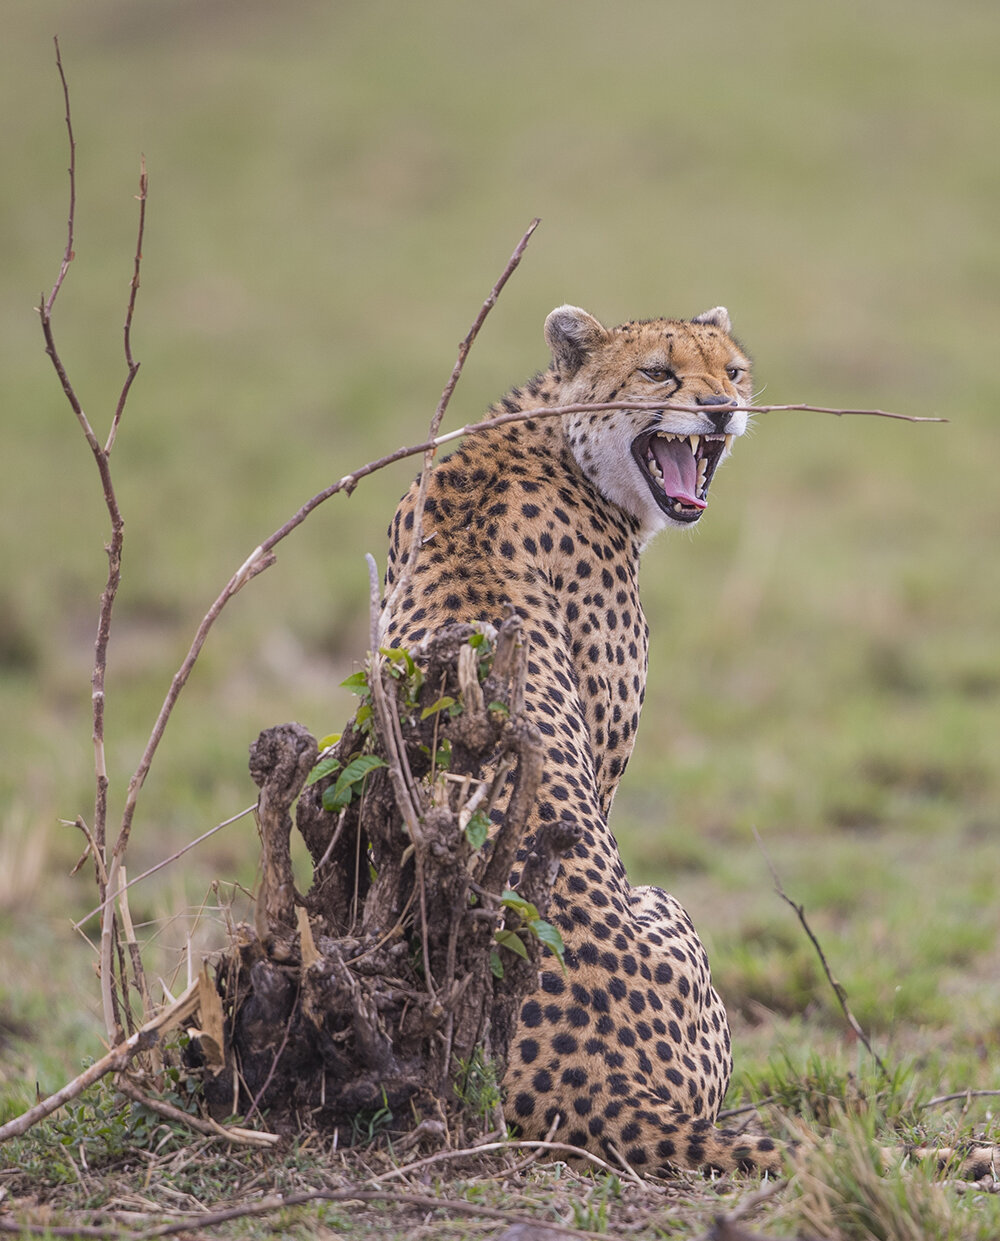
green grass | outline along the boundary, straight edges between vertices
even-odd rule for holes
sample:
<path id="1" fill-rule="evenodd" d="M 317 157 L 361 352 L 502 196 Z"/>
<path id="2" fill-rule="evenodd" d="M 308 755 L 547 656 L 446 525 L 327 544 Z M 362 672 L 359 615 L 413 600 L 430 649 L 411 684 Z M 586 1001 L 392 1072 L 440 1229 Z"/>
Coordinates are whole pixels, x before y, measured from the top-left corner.
<path id="1" fill-rule="evenodd" d="M 738 1070 L 730 1101 L 755 1092 L 785 1055 L 802 1071 L 810 1048 L 834 1078 L 860 1069 L 833 995 L 791 911 L 777 897 L 752 832 L 757 828 L 791 898 L 802 902 L 854 1010 L 888 1062 L 909 1065 L 922 1092 L 999 1087 L 994 1051 L 1000 1027 L 995 877 L 1000 867 L 1000 770 L 994 741 L 1000 691 L 996 340 L 1000 334 L 996 58 L 1000 12 L 973 1 L 879 0 L 867 5 L 661 5 L 424 3 L 130 5 L 121 0 L 8 0 L 0 58 L 2 202 L 0 493 L 6 532 L 0 588 L 0 932 L 0 1100 L 9 1111 L 58 1086 L 101 1046 L 93 951 L 69 926 L 94 903 L 90 869 L 69 880 L 82 839 L 57 821 L 92 814 L 89 671 L 107 533 L 95 470 L 49 366 L 32 306 L 54 280 L 65 239 L 67 151 L 50 37 L 58 32 L 72 92 L 80 164 L 76 256 L 56 312 L 56 338 L 92 422 L 105 429 L 123 376 L 120 335 L 131 261 L 140 152 L 150 167 L 149 216 L 134 345 L 142 364 L 113 460 L 128 536 L 107 687 L 112 810 L 117 812 L 170 679 L 206 606 L 253 547 L 313 493 L 351 468 L 422 435 L 462 336 L 522 230 L 536 213 L 544 222 L 473 352 L 449 417 L 456 426 L 546 362 L 540 324 L 554 304 L 576 301 L 609 321 L 728 305 L 770 400 L 878 407 L 949 417 L 946 427 L 785 413 L 763 416 L 718 480 L 703 529 L 650 547 L 642 587 L 652 630 L 650 683 L 638 745 L 613 816 L 633 877 L 667 886 L 692 910 L 733 1015 Z M 384 528 L 415 467 L 403 463 L 322 509 L 224 615 L 182 699 L 141 797 L 129 862 L 133 875 L 254 800 L 245 751 L 260 729 L 296 717 L 320 735 L 338 729 L 352 702 L 337 686 L 366 648 L 365 550 L 384 558 Z M 257 862 L 254 826 L 242 820 L 133 894 L 157 974 L 182 977 L 189 933 L 200 952 L 219 942 L 232 884 L 252 885 Z M 951 1200 L 934 1236 L 977 1236 L 969 1197 Z M 774 1211 L 774 1228 L 799 1226 L 788 1198 Z M 363 1225 L 330 1206 L 327 1228 Z M 969 1115 L 985 1126 L 988 1100 Z"/>

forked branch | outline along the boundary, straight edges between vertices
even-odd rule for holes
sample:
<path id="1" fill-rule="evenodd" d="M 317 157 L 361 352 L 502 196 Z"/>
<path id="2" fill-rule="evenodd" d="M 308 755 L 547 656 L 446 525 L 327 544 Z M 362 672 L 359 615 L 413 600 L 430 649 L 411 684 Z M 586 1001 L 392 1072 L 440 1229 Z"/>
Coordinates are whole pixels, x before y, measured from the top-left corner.
<path id="1" fill-rule="evenodd" d="M 139 364 L 134 359 L 131 343 L 131 330 L 139 282 L 145 219 L 147 177 L 144 160 L 141 167 L 138 197 L 140 208 L 132 278 L 124 330 L 126 376 L 119 395 L 106 444 L 102 448 L 57 350 L 53 328 L 53 310 L 74 256 L 76 193 L 76 148 L 68 87 L 57 38 L 55 42 L 56 60 L 62 86 L 70 157 L 69 173 L 70 195 L 66 244 L 57 278 L 47 299 L 43 296 L 38 309 L 47 353 L 90 448 L 98 470 L 112 534 L 107 546 L 108 572 L 100 603 L 92 678 L 92 710 L 95 775 L 95 807 L 92 833 L 97 886 L 102 905 L 109 900 L 106 851 L 109 784 L 105 750 L 105 680 L 113 609 L 120 584 L 124 534 L 124 523 L 111 475 L 110 453 Z M 101 985 L 108 1042 L 116 1043 L 122 1037 L 112 978 L 117 938 L 111 905 L 107 904 L 103 920 L 101 956 Z M 139 971 L 135 980 L 141 995 L 147 994 L 141 974 L 141 964 L 136 956 L 133 967 Z M 117 854 L 110 872 L 116 875 L 122 858 Z"/>

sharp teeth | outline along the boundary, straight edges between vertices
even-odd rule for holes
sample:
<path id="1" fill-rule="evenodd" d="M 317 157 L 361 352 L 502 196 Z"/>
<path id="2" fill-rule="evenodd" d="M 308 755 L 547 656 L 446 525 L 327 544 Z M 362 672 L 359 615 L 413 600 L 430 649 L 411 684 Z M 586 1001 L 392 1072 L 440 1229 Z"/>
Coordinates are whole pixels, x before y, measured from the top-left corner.
<path id="1" fill-rule="evenodd" d="M 733 434 L 725 434 L 725 451 L 730 451 L 732 442 L 734 438 L 735 438 Z"/>
<path id="2" fill-rule="evenodd" d="M 698 463 L 697 486 L 700 493 L 704 488 L 706 479 L 708 463 L 706 459 L 702 458 Z"/>
<path id="3" fill-rule="evenodd" d="M 699 435 L 690 435 L 689 439 L 693 456 L 697 456 L 698 449 L 701 438 Z"/>

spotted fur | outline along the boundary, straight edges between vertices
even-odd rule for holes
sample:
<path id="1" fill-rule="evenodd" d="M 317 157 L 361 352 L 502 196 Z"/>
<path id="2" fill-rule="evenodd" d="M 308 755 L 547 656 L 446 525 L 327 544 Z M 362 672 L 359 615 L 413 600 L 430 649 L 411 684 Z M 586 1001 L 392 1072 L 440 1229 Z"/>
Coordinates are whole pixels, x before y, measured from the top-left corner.
<path id="1" fill-rule="evenodd" d="M 528 647 L 526 702 L 546 746 L 544 775 L 532 824 L 568 817 L 582 829 L 582 840 L 560 868 L 550 914 L 566 941 L 566 975 L 551 957 L 540 973 L 538 991 L 523 1003 L 505 1084 L 507 1117 L 527 1136 L 542 1137 L 559 1116 L 556 1137 L 613 1157 L 616 1150 L 636 1169 L 651 1173 L 677 1167 L 778 1168 L 782 1158 L 770 1139 L 737 1135 L 713 1125 L 731 1073 L 730 1033 L 723 1004 L 712 986 L 707 956 L 686 911 L 663 890 L 629 884 L 607 817 L 633 746 L 645 687 L 648 631 L 637 590 L 640 549 L 657 530 L 699 520 L 716 466 L 746 426 L 746 414 L 733 408 L 751 397 L 750 360 L 731 335 L 728 312 L 718 307 L 694 319 L 632 322 L 610 330 L 582 310 L 564 305 L 550 314 L 544 328 L 553 359 L 547 370 L 501 400 L 495 412 L 586 402 L 669 401 L 691 404 L 696 412 L 618 410 L 533 419 L 474 434 L 432 473 L 423 521 L 422 543 L 410 583 L 395 604 L 385 641 L 410 647 L 448 621 L 500 620 L 509 604 L 520 614 Z M 387 588 L 393 587 L 413 536 L 415 489 L 410 489 L 392 521 Z"/>

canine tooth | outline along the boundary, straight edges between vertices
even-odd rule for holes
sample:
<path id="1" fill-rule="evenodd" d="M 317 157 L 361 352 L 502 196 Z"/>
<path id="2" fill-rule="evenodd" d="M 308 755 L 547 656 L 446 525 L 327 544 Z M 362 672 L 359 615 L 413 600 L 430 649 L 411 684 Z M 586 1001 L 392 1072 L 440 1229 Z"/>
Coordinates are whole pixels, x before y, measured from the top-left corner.
<path id="1" fill-rule="evenodd" d="M 692 454 L 696 456 L 701 439 L 700 435 L 694 434 L 688 437 L 691 445 Z"/>
<path id="2" fill-rule="evenodd" d="M 702 458 L 698 463 L 697 487 L 700 490 L 704 487 L 707 473 L 707 468 L 708 464 L 707 459 Z"/>
<path id="3" fill-rule="evenodd" d="M 731 445 L 734 438 L 734 434 L 725 434 L 725 450 L 727 451 L 731 450 Z"/>

